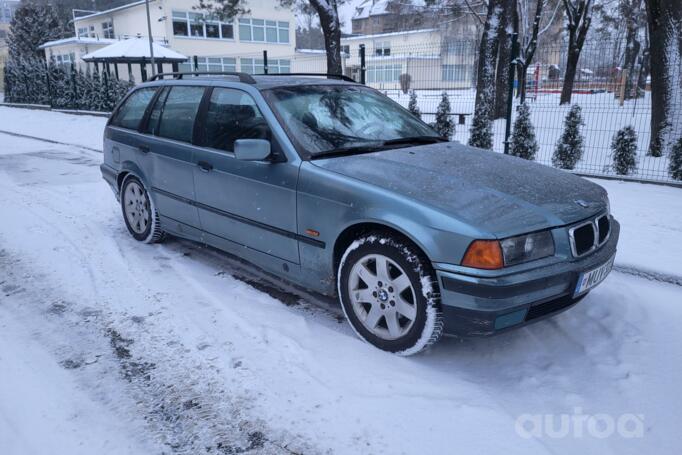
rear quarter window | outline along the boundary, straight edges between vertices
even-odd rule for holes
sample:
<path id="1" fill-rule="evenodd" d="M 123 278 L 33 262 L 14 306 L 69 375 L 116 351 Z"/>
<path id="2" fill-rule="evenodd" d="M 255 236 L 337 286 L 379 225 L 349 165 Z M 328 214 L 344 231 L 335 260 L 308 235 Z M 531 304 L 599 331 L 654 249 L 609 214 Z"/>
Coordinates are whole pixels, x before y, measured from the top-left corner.
<path id="1" fill-rule="evenodd" d="M 123 105 L 119 108 L 111 122 L 111 125 L 134 130 L 138 129 L 139 125 L 143 118 L 148 105 L 155 93 L 157 89 L 156 87 L 149 87 L 140 89 L 132 93 L 126 100 Z"/>

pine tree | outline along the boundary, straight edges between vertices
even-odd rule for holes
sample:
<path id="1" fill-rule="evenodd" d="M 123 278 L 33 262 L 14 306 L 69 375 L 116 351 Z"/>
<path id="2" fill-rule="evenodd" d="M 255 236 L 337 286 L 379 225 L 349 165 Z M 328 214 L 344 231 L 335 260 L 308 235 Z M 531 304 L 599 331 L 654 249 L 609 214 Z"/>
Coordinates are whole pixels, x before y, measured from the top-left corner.
<path id="1" fill-rule="evenodd" d="M 22 2 L 20 6 L 16 11 L 10 24 L 10 28 L 8 38 L 8 45 L 9 59 L 18 59 L 43 58 L 43 51 L 38 47 L 47 41 L 60 38 L 60 29 L 59 22 L 53 9 L 47 5 L 43 5 L 32 2 Z"/>
<path id="2" fill-rule="evenodd" d="M 444 138 L 450 139 L 455 129 L 455 127 L 450 114 L 451 112 L 450 102 L 447 93 L 443 91 L 441 100 L 437 109 L 435 127 L 436 131 Z"/>
<path id="3" fill-rule="evenodd" d="M 672 178 L 676 180 L 682 180 L 682 136 L 675 144 L 672 148 L 670 155 L 669 169 L 669 173 Z"/>
<path id="4" fill-rule="evenodd" d="M 584 149 L 584 139 L 580 132 L 580 126 L 584 125 L 580 106 L 573 105 L 567 115 L 564 122 L 564 130 L 557 144 L 552 160 L 553 165 L 563 169 L 572 170 L 582 157 Z"/>
<path id="5" fill-rule="evenodd" d="M 513 133 L 511 139 L 510 155 L 530 160 L 534 160 L 539 147 L 536 140 L 534 127 L 531 122 L 529 106 L 525 103 L 519 106 L 514 124 Z"/>
<path id="6" fill-rule="evenodd" d="M 408 109 L 412 114 L 421 119 L 421 112 L 418 106 L 417 101 L 417 97 L 416 93 L 413 89 L 410 93 L 410 96 L 408 105 Z"/>
<path id="7" fill-rule="evenodd" d="M 52 95 L 51 105 L 55 108 L 62 109 L 68 108 L 69 99 L 69 95 L 67 75 L 62 66 L 57 64 L 53 61 L 51 61 L 49 67 Z"/>
<path id="8" fill-rule="evenodd" d="M 617 132 L 613 137 L 611 146 L 613 159 L 613 166 L 616 173 L 620 175 L 626 175 L 635 170 L 637 166 L 637 135 L 634 129 L 630 126 L 626 126 Z"/>
<path id="9" fill-rule="evenodd" d="M 470 132 L 470 136 L 468 144 L 471 146 L 486 149 L 492 149 L 493 142 L 492 131 L 492 123 L 490 119 L 490 108 L 483 101 L 476 106 Z"/>
<path id="10" fill-rule="evenodd" d="M 93 71 L 91 76 L 92 84 L 92 88 L 90 106 L 90 110 L 97 111 L 106 111 L 105 106 L 104 85 L 101 78 L 99 70 L 97 66 L 95 66 L 95 70 Z"/>
<path id="11" fill-rule="evenodd" d="M 12 63 L 7 61 L 3 69 L 3 76 L 4 98 L 4 102 L 12 102 L 12 86 L 13 80 L 11 75 L 12 71 L 11 67 Z"/>

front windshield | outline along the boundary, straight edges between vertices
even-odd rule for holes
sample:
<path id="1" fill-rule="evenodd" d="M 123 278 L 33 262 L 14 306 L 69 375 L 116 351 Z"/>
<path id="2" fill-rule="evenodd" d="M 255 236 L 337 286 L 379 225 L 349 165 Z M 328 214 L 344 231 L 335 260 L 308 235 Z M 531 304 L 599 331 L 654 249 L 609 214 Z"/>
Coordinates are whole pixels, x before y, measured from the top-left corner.
<path id="1" fill-rule="evenodd" d="M 366 87 L 343 85 L 300 85 L 302 86 L 280 87 L 269 90 L 264 93 L 294 142 L 298 144 L 306 153 L 314 157 L 338 150 L 366 146 L 379 145 L 387 141 L 418 137 L 429 137 L 438 138 L 438 134 L 427 125 L 384 95 Z"/>

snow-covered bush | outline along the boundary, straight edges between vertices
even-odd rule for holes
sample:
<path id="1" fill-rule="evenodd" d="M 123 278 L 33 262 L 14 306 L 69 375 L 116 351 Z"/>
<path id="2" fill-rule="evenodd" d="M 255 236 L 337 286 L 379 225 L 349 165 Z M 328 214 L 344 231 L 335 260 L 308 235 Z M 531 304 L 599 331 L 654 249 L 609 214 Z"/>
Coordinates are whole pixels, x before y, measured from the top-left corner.
<path id="1" fill-rule="evenodd" d="M 675 144 L 672 149 L 670 154 L 669 169 L 669 173 L 672 178 L 676 180 L 682 180 L 682 136 Z"/>
<path id="2" fill-rule="evenodd" d="M 580 132 L 580 127 L 584 124 L 581 109 L 579 105 L 573 105 L 567 115 L 564 122 L 564 130 L 558 142 L 552 158 L 552 164 L 556 167 L 569 170 L 573 170 L 577 163 L 582 157 L 584 149 L 584 139 Z"/>
<path id="3" fill-rule="evenodd" d="M 637 166 L 637 135 L 632 126 L 626 126 L 617 132 L 613 137 L 611 145 L 613 161 L 613 167 L 616 173 L 620 175 L 626 175 L 635 170 Z"/>
<path id="4" fill-rule="evenodd" d="M 412 114 L 421 119 L 421 112 L 418 106 L 417 101 L 417 97 L 416 93 L 413 89 L 410 93 L 410 97 L 408 105 L 408 109 Z"/>
<path id="5" fill-rule="evenodd" d="M 132 86 L 131 82 L 117 80 L 107 74 L 101 75 L 96 71 L 83 73 L 73 67 L 58 65 L 53 61 L 46 65 L 44 59 L 25 59 L 8 59 L 4 70 L 5 92 L 5 101 L 15 103 L 50 105 L 55 108 L 101 111 L 110 111 Z"/>
<path id="6" fill-rule="evenodd" d="M 492 123 L 490 119 L 490 108 L 483 103 L 480 103 L 476 106 L 470 131 L 470 136 L 468 144 L 471 146 L 486 149 L 492 149 L 493 144 Z"/>
<path id="7" fill-rule="evenodd" d="M 535 131 L 530 118 L 530 110 L 528 104 L 524 103 L 519 106 L 514 124 L 514 128 L 511 138 L 510 154 L 522 158 L 529 160 L 534 160 L 539 147 L 536 140 Z"/>
<path id="8" fill-rule="evenodd" d="M 447 93 L 443 90 L 441 100 L 437 108 L 435 126 L 436 131 L 443 137 L 450 139 L 455 130 L 455 126 L 450 114 L 451 110 L 450 102 Z"/>

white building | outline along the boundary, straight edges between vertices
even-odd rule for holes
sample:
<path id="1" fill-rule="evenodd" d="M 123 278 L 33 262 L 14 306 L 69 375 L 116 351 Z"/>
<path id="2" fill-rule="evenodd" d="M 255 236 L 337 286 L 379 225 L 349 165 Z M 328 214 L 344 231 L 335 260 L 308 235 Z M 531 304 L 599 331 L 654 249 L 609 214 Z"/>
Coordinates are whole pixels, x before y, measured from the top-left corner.
<path id="1" fill-rule="evenodd" d="M 241 71 L 251 73 L 263 72 L 263 51 L 267 50 L 269 72 L 289 72 L 295 52 L 295 17 L 291 9 L 280 6 L 278 0 L 248 0 L 246 7 L 250 11 L 248 15 L 227 21 L 215 20 L 193 9 L 193 0 L 150 0 L 151 33 L 155 42 L 163 43 L 172 49 L 191 58 L 186 64 L 180 65 L 180 70 L 191 70 L 195 57 L 199 70 L 218 71 Z M 57 63 L 85 65 L 81 58 L 85 54 L 95 51 L 117 40 L 135 37 L 149 37 L 145 1 L 138 1 L 117 8 L 76 17 L 74 21 L 75 37 L 44 43 L 41 47 L 45 50 L 47 59 L 54 59 Z M 121 69 L 124 78 L 126 71 Z"/>
<path id="2" fill-rule="evenodd" d="M 345 72 L 356 80 L 360 80 L 360 48 L 364 45 L 365 53 L 366 84 L 379 89 L 400 89 L 400 77 L 404 74 L 409 76 L 410 88 L 419 89 L 460 89 L 472 87 L 475 70 L 474 66 L 477 48 L 476 41 L 461 38 L 451 43 L 447 38 L 447 31 L 441 28 L 427 29 L 353 36 L 342 38 Z"/>

